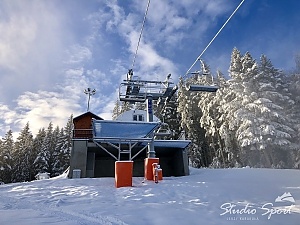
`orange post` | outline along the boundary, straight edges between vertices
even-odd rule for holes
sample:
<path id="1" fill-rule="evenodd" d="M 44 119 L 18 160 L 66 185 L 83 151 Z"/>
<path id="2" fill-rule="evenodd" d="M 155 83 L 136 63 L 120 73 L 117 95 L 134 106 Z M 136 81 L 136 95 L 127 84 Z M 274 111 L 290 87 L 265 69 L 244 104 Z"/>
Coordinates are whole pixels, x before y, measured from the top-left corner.
<path id="1" fill-rule="evenodd" d="M 152 181 L 154 180 L 153 173 L 153 168 L 152 164 L 155 163 L 159 164 L 159 158 L 145 158 L 144 165 L 144 178 L 147 180 L 152 180 Z"/>
<path id="2" fill-rule="evenodd" d="M 115 164 L 115 184 L 116 188 L 123 187 L 131 187 L 132 185 L 133 167 L 133 161 L 116 161 Z"/>
<path id="3" fill-rule="evenodd" d="M 162 169 L 161 169 L 159 164 L 158 163 L 154 163 L 152 164 L 153 168 L 153 176 L 155 183 L 158 183 L 159 180 L 163 180 L 162 171 Z"/>
<path id="4" fill-rule="evenodd" d="M 158 169 L 158 180 L 163 180 L 163 176 L 162 169 Z"/>

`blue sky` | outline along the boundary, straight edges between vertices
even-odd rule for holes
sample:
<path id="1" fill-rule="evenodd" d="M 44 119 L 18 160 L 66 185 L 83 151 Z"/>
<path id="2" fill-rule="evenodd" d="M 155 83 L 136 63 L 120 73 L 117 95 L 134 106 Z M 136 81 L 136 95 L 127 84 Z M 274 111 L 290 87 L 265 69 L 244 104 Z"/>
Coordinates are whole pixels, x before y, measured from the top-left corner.
<path id="1" fill-rule="evenodd" d="M 0 137 L 10 129 L 17 133 L 28 121 L 34 134 L 40 127 L 46 127 L 51 120 L 55 125 L 64 126 L 71 113 L 76 116 L 86 111 L 87 97 L 83 92 L 86 87 L 95 88 L 97 92 L 91 99 L 91 111 L 107 119 L 111 119 L 111 112 L 118 95 L 118 87 L 131 66 L 146 6 L 148 0 L 63 0 L 26 0 L 0 0 Z M 164 79 L 167 74 L 171 72 L 174 83 L 178 82 L 178 77 L 185 74 L 188 69 L 240 2 L 240 0 L 151 0 L 147 19 L 133 73 L 145 79 Z M 211 66 L 213 73 L 219 68 L 226 76 L 229 65 L 231 51 L 236 46 L 243 54 L 248 50 L 257 61 L 261 54 L 266 54 L 277 68 L 290 71 L 294 68 L 294 55 L 300 53 L 300 16 L 299 12 L 300 0 L 245 0 L 243 5 L 201 58 Z M 193 70 L 198 70 L 200 65 L 196 64 Z"/>

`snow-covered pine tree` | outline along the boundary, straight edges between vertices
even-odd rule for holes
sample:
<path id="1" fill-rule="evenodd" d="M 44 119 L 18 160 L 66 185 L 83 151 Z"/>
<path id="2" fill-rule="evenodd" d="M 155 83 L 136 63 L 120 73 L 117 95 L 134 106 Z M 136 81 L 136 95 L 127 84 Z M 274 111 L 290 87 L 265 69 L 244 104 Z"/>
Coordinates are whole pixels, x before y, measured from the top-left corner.
<path id="1" fill-rule="evenodd" d="M 211 152 L 209 152 L 208 145 L 205 138 L 205 130 L 200 127 L 200 119 L 202 115 L 201 110 L 198 105 L 201 97 L 201 93 L 190 92 L 185 89 L 185 84 L 199 84 L 200 80 L 198 80 L 199 76 L 197 74 L 183 81 L 182 78 L 179 83 L 178 100 L 178 112 L 180 113 L 181 121 L 181 126 L 185 133 L 188 139 L 189 139 L 193 142 L 189 147 L 188 153 L 191 165 L 194 167 L 206 167 L 210 164 L 213 157 Z"/>
<path id="2" fill-rule="evenodd" d="M 222 104 L 222 110 L 228 115 L 233 115 L 233 117 L 227 117 L 224 121 L 226 126 L 221 127 L 221 134 L 226 135 L 227 130 L 235 132 L 235 137 L 240 151 L 236 152 L 243 165 L 270 167 L 273 166 L 278 167 L 278 165 L 285 166 L 289 162 L 287 154 L 281 155 L 281 150 L 282 146 L 288 147 L 291 129 L 285 122 L 286 120 L 283 113 L 283 108 L 280 104 L 282 98 L 288 101 L 287 96 L 283 96 L 277 88 L 280 86 L 281 76 L 265 57 L 262 57 L 261 63 L 259 67 L 255 62 L 250 53 L 246 53 L 239 61 L 237 56 L 231 58 L 241 63 L 241 66 L 236 67 L 237 63 L 232 63 L 230 72 L 232 72 L 234 78 L 229 81 L 233 99 L 229 99 L 227 94 L 223 100 L 227 100 L 227 104 Z M 239 75 L 236 68 L 240 69 Z M 223 129 L 232 127 L 230 130 Z"/>
<path id="3" fill-rule="evenodd" d="M 146 102 L 136 102 L 134 105 L 134 109 L 139 110 L 145 110 L 146 108 Z"/>
<path id="4" fill-rule="evenodd" d="M 54 162 L 52 170 L 53 172 L 53 176 L 57 176 L 61 174 L 64 170 L 63 159 L 64 155 L 63 154 L 63 146 L 65 141 L 64 138 L 64 132 L 63 128 L 61 129 L 60 129 L 57 140 L 55 147 L 55 150 L 53 154 Z"/>
<path id="5" fill-rule="evenodd" d="M 165 106 L 163 111 L 162 114 L 158 113 L 159 116 L 161 116 L 161 121 L 168 124 L 168 126 L 171 132 L 171 136 L 168 137 L 168 139 L 171 139 L 176 140 L 180 137 L 181 131 L 180 122 L 181 118 L 180 113 L 179 113 L 177 108 L 178 108 L 177 94 L 175 93 L 170 99 L 169 101 L 165 103 Z"/>
<path id="6" fill-rule="evenodd" d="M 235 117 L 236 135 L 235 135 L 238 143 L 240 147 L 240 158 L 244 165 L 257 166 L 257 163 L 260 162 L 259 158 L 260 154 L 259 150 L 256 145 L 258 140 L 257 139 L 256 134 L 258 134 L 257 129 L 259 126 L 259 122 L 257 118 L 256 112 L 251 108 L 251 104 L 257 100 L 257 84 L 253 82 L 258 73 L 258 68 L 257 64 L 249 52 L 246 52 L 244 56 L 241 59 L 241 63 L 242 67 L 241 69 L 239 78 L 236 82 L 235 89 L 236 87 L 239 92 L 236 99 L 240 107 L 233 112 L 233 116 Z"/>
<path id="7" fill-rule="evenodd" d="M 288 92 L 286 78 L 284 74 L 273 66 L 270 60 L 266 56 L 262 55 L 260 59 L 259 73 L 254 82 L 257 83 L 258 89 L 257 93 L 259 98 L 258 101 L 259 105 L 264 112 L 264 114 L 260 111 L 263 117 L 260 126 L 260 133 L 261 137 L 260 148 L 265 149 L 265 154 L 267 153 L 271 159 L 271 166 L 276 167 L 288 167 L 292 164 L 291 160 L 291 138 L 295 132 L 292 127 L 292 123 L 290 121 L 290 113 L 294 102 L 290 97 L 290 93 Z"/>
<path id="8" fill-rule="evenodd" d="M 296 74 L 300 74 L 300 54 L 299 53 L 295 55 L 295 72 L 294 73 Z"/>
<path id="9" fill-rule="evenodd" d="M 15 147 L 13 153 L 13 182 L 17 182 L 30 181 L 31 179 L 30 175 L 31 167 L 32 166 L 30 160 L 32 152 L 33 144 L 33 136 L 29 128 L 29 123 L 27 123 L 23 129 L 21 131 L 15 143 Z"/>
<path id="10" fill-rule="evenodd" d="M 206 118 L 206 119 L 210 117 L 210 110 L 211 108 L 207 104 L 211 104 L 214 99 L 215 95 L 215 93 L 202 92 L 198 92 L 197 94 L 197 98 L 199 110 L 201 110 L 201 116 L 198 122 L 201 128 L 204 128 L 205 133 L 205 143 L 207 143 L 207 153 L 209 153 L 209 166 L 213 162 L 217 154 L 214 142 L 216 142 L 215 141 L 209 132 L 211 128 L 212 124 L 209 124 L 211 125 L 205 127 L 201 125 L 201 120 Z M 201 60 L 201 73 L 198 74 L 196 84 L 203 85 L 208 85 L 206 86 L 214 85 L 214 79 L 212 74 L 211 73 L 210 68 L 206 63 L 205 61 Z M 216 163 L 218 166 L 219 167 L 219 163 Z"/>
<path id="11" fill-rule="evenodd" d="M 220 115 L 219 122 L 220 124 L 219 133 L 224 142 L 224 147 L 228 153 L 228 160 L 231 161 L 231 165 L 241 165 L 240 153 L 240 148 L 236 138 L 236 131 L 238 126 L 234 114 L 241 106 L 242 98 L 243 88 L 241 84 L 242 62 L 242 56 L 240 52 L 237 48 L 234 48 L 231 57 L 229 72 L 230 79 L 225 83 L 223 88 L 217 92 L 217 98 L 219 99 L 220 103 L 219 111 Z"/>
<path id="12" fill-rule="evenodd" d="M 0 182 L 2 182 L 3 178 L 3 172 L 5 167 L 4 167 L 6 164 L 5 159 L 7 158 L 4 156 L 4 152 L 2 140 L 0 138 Z"/>
<path id="13" fill-rule="evenodd" d="M 5 183 L 11 183 L 12 181 L 12 153 L 14 150 L 14 142 L 12 132 L 13 131 L 9 130 L 2 139 L 0 147 L 0 181 L 4 182 Z"/>
<path id="14" fill-rule="evenodd" d="M 217 70 L 217 78 L 213 79 L 210 71 L 208 72 L 205 84 L 208 85 L 218 85 L 219 88 L 216 94 L 210 93 L 203 93 L 203 97 L 199 100 L 199 106 L 201 109 L 203 114 L 200 120 L 200 124 L 206 131 L 206 138 L 209 145 L 210 151 L 214 153 L 214 157 L 210 166 L 215 168 L 216 167 L 226 167 L 230 166 L 230 162 L 228 160 L 228 152 L 225 147 L 224 142 L 221 137 L 219 133 L 220 123 L 219 119 L 222 115 L 219 113 L 220 101 L 222 97 L 226 81 L 226 80 L 221 72 Z"/>
<path id="15" fill-rule="evenodd" d="M 49 143 L 48 149 L 50 154 L 48 155 L 50 156 L 48 162 L 48 172 L 49 172 L 51 177 L 53 177 L 57 175 L 58 173 L 59 172 L 55 170 L 55 164 L 59 161 L 60 151 L 57 147 L 58 139 L 59 141 L 60 129 L 57 125 L 53 131 L 50 144 Z"/>
<path id="16" fill-rule="evenodd" d="M 295 132 L 291 139 L 292 145 L 291 144 L 292 149 L 291 151 L 292 153 L 291 158 L 293 159 L 293 163 L 292 167 L 295 168 L 300 168 L 300 55 L 299 57 L 299 69 L 296 69 L 288 78 L 289 87 L 288 88 L 291 95 L 291 98 L 293 102 L 292 107 L 289 113 L 289 117 L 291 125 L 293 128 Z"/>
<path id="17" fill-rule="evenodd" d="M 229 81 L 233 99 L 228 102 L 227 115 L 231 115 L 226 120 L 230 129 L 234 134 L 239 152 L 234 150 L 233 155 L 238 154 L 238 158 L 243 165 L 258 166 L 271 166 L 270 154 L 258 145 L 260 133 L 259 129 L 260 125 L 263 120 L 258 113 L 258 99 L 257 90 L 260 86 L 256 81 L 259 74 L 257 64 L 248 51 L 243 57 L 234 48 L 233 55 L 236 54 L 232 59 L 230 70 L 231 77 L 234 78 Z M 264 156 L 262 161 L 261 155 Z M 238 54 L 241 58 L 237 57 Z"/>
<path id="18" fill-rule="evenodd" d="M 33 177 L 36 175 L 40 172 L 41 172 L 39 166 L 40 166 L 39 162 L 40 158 L 39 158 L 41 154 L 45 137 L 46 137 L 46 133 L 45 128 L 40 128 L 38 132 L 34 139 L 33 144 L 33 154 L 35 157 L 33 161 L 33 163 L 31 173 L 31 177 Z"/>
<path id="19" fill-rule="evenodd" d="M 178 104 L 177 99 L 177 94 L 175 93 L 167 102 L 164 98 L 161 103 L 160 100 L 156 101 L 153 105 L 153 110 L 155 115 L 159 118 L 161 122 L 168 124 L 168 129 L 169 129 L 171 133 L 172 134 L 168 136 L 156 137 L 158 139 L 171 139 L 175 140 L 179 138 L 181 130 L 180 125 L 180 114 L 177 109 Z"/>
<path id="20" fill-rule="evenodd" d="M 121 114 L 132 109 L 133 109 L 133 104 L 132 104 L 129 102 L 122 101 L 121 106 L 120 114 Z"/>
<path id="21" fill-rule="evenodd" d="M 115 105 L 112 112 L 112 119 L 115 120 L 121 113 L 120 114 L 121 110 L 121 102 L 118 100 L 116 100 Z"/>
<path id="22" fill-rule="evenodd" d="M 62 172 L 67 169 L 70 165 L 70 159 L 72 146 L 73 128 L 73 115 L 71 115 L 68 120 L 66 125 L 63 129 L 63 144 L 60 150 L 61 157 L 62 163 L 61 161 L 62 167 Z"/>
<path id="23" fill-rule="evenodd" d="M 232 79 L 237 80 L 241 80 L 241 75 L 242 67 L 242 56 L 240 51 L 235 47 L 232 52 L 231 57 L 229 72 L 229 75 Z"/>
<path id="24" fill-rule="evenodd" d="M 53 155 L 53 154 L 55 150 L 55 145 L 56 143 L 59 130 L 53 130 L 53 126 L 52 122 L 50 122 L 46 131 L 46 135 L 44 139 L 42 144 L 41 149 L 35 161 L 36 167 L 37 167 L 39 171 L 37 172 L 49 172 L 51 177 L 53 174 L 53 170 L 52 172 L 54 162 Z"/>
<path id="25" fill-rule="evenodd" d="M 50 167 L 51 173 L 51 177 L 60 175 L 63 171 L 63 167 L 62 162 L 63 160 L 62 147 L 64 143 L 64 131 L 57 126 L 54 130 L 53 135 L 54 141 L 53 139 L 54 147 L 53 151 L 51 155 L 52 155 L 52 162 L 49 163 L 51 168 Z"/>

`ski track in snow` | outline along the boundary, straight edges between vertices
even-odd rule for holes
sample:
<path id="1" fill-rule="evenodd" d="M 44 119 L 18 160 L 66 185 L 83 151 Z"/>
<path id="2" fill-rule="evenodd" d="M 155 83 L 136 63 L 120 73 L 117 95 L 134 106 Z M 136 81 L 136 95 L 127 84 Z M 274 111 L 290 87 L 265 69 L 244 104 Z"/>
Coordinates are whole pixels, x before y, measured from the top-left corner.
<path id="1" fill-rule="evenodd" d="M 71 221 L 71 224 L 90 225 L 96 224 L 109 225 L 129 225 L 114 217 L 110 216 L 105 216 L 93 215 L 92 213 L 86 212 L 82 209 L 81 213 L 64 209 L 59 205 L 65 205 L 69 201 L 62 198 L 55 199 L 56 195 L 52 196 L 48 196 L 38 195 L 42 193 L 36 192 L 35 194 L 34 190 L 39 191 L 44 189 L 42 188 L 30 188 L 29 183 L 24 183 L 24 185 L 11 189 L 14 191 L 26 191 L 26 195 L 23 193 L 18 194 L 17 197 L 9 197 L 0 195 L 0 199 L 3 201 L 0 204 L 0 209 L 9 210 L 21 210 L 34 211 L 41 215 L 58 220 L 64 224 L 65 221 Z M 39 197 L 36 196 L 46 197 L 49 199 L 36 200 L 34 199 Z M 58 191 L 54 191 L 53 193 L 62 194 Z M 25 196 L 29 194 L 29 196 Z M 0 222 L 1 225 L 1 219 Z"/>
<path id="2" fill-rule="evenodd" d="M 91 225 L 95 224 L 112 225 L 128 225 L 117 218 L 106 216 L 95 216 L 89 213 L 81 214 L 83 213 L 74 212 L 66 210 L 60 208 L 54 204 L 47 205 L 43 204 L 36 204 L 36 202 L 31 202 L 25 199 L 16 199 L 9 197 L 5 197 L 1 196 L 1 198 L 5 203 L 2 209 L 9 210 L 18 210 L 27 209 L 25 210 L 31 209 L 35 211 L 39 211 L 42 215 L 49 215 L 51 219 L 52 217 L 58 218 L 62 221 L 73 221 L 74 223 L 83 225 L 87 224 Z"/>

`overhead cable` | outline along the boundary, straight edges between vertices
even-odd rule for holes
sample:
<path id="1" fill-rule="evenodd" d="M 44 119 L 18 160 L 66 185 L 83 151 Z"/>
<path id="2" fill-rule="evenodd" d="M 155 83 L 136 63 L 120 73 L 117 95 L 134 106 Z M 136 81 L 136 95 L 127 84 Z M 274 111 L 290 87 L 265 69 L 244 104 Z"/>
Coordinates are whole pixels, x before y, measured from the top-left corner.
<path id="1" fill-rule="evenodd" d="M 188 75 L 190 71 L 197 62 L 198 61 L 199 61 L 202 56 L 208 48 L 216 38 L 223 29 L 227 24 L 236 12 L 244 2 L 246 0 L 242 0 L 240 3 L 229 17 L 223 25 L 212 39 L 208 44 L 197 58 L 195 61 L 187 71 L 183 77 L 184 78 Z"/>
<path id="2" fill-rule="evenodd" d="M 133 60 L 132 66 L 131 69 L 133 70 L 135 62 L 137 55 L 138 50 L 141 38 L 143 32 L 144 26 L 146 19 L 150 3 L 150 0 L 148 0 L 148 1 L 144 17 L 142 24 L 142 25 L 138 41 L 137 46 Z"/>

